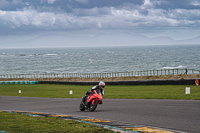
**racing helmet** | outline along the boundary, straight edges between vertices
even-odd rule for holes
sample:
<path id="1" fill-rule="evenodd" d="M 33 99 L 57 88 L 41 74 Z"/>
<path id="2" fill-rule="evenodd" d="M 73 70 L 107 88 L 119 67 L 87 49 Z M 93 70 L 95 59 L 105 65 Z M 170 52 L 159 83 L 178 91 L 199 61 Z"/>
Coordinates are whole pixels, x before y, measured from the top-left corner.
<path id="1" fill-rule="evenodd" d="M 101 82 L 100 80 L 99 85 L 101 89 L 105 87 L 105 84 L 102 80 Z"/>

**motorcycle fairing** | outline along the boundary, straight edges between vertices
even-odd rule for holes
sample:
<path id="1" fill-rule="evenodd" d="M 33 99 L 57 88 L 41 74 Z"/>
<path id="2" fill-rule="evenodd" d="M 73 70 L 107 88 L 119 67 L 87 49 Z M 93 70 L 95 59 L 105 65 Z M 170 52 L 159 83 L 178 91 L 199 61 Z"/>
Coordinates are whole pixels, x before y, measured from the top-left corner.
<path id="1" fill-rule="evenodd" d="M 98 99 L 98 104 L 102 99 L 102 94 L 100 93 L 98 94 L 94 89 L 94 93 L 92 95 L 91 93 L 89 97 L 88 95 L 87 102 L 91 102 L 91 100 L 93 105 L 96 99 L 97 101 Z M 92 100 L 93 100 L 93 101 L 92 102 Z"/>

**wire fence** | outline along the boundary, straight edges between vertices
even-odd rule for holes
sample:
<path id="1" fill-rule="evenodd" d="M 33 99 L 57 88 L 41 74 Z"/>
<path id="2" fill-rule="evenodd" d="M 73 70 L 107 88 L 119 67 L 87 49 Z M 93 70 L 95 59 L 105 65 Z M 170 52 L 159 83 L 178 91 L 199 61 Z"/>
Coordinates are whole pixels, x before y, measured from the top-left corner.
<path id="1" fill-rule="evenodd" d="M 15 79 L 24 78 L 104 78 L 121 77 L 125 77 L 142 76 L 151 76 L 168 75 L 175 75 L 192 74 L 200 74 L 200 70 L 188 69 L 162 69 L 160 70 L 153 70 L 135 71 L 120 72 L 104 73 L 62 73 L 44 74 L 14 74 L 0 75 L 0 79 L 7 78 L 13 78 L 11 79 L 17 78 Z"/>

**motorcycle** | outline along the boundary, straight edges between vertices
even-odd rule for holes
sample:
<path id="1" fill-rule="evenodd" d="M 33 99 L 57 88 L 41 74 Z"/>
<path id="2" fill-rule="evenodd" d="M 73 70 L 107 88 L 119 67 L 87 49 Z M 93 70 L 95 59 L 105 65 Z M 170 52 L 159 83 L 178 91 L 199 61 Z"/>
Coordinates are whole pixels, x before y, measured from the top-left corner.
<path id="1" fill-rule="evenodd" d="M 102 94 L 101 94 L 99 89 L 96 89 L 98 90 L 94 90 L 92 93 L 88 94 L 90 95 L 86 97 L 82 97 L 82 100 L 80 105 L 79 108 L 81 111 L 85 111 L 85 109 L 86 109 L 92 112 L 93 111 L 97 108 L 97 105 L 101 102 L 102 98 Z M 86 107 L 86 103 L 88 103 L 87 105 Z"/>

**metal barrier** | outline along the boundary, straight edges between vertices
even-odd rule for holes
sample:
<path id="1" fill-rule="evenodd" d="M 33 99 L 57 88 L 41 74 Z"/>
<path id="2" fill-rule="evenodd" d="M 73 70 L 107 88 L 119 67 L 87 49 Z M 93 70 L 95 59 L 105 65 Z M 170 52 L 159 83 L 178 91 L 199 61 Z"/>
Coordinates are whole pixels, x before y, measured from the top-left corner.
<path id="1" fill-rule="evenodd" d="M 153 70 L 135 71 L 120 72 L 104 73 L 62 73 L 44 74 L 14 74 L 0 75 L 0 78 L 5 79 L 12 79 L 19 78 L 17 79 L 26 78 L 106 78 L 119 77 L 123 77 L 140 76 L 151 76 L 168 75 L 175 75 L 192 74 L 200 74 L 200 70 L 188 69 L 163 69 L 159 70 Z"/>
<path id="2" fill-rule="evenodd" d="M 38 81 L 0 81 L 0 84 L 38 84 Z"/>

